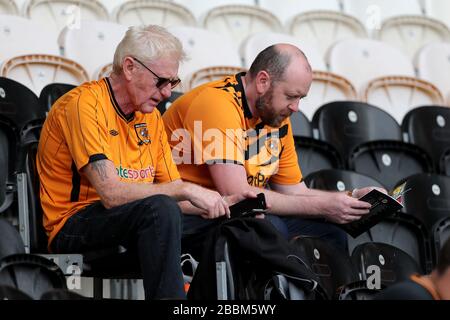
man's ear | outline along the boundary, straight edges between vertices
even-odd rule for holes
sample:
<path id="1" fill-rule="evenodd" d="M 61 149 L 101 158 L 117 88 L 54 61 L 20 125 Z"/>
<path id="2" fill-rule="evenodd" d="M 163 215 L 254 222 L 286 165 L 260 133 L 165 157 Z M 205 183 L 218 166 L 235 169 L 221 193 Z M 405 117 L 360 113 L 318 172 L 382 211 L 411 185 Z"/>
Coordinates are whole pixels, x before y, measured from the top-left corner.
<path id="1" fill-rule="evenodd" d="M 256 86 L 256 90 L 258 94 L 265 94 L 269 89 L 271 85 L 271 81 L 270 76 L 267 71 L 263 70 L 262 70 L 258 72 L 255 79 Z"/>
<path id="2" fill-rule="evenodd" d="M 125 57 L 123 61 L 122 67 L 122 71 L 124 76 L 127 80 L 131 80 L 131 77 L 135 68 L 135 64 L 133 59 L 130 57 Z"/>

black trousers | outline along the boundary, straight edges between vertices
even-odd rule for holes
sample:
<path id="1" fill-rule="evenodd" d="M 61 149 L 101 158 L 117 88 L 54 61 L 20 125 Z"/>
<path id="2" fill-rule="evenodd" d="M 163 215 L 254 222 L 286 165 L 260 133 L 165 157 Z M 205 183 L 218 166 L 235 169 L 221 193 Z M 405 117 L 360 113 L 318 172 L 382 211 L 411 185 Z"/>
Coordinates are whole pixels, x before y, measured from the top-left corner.
<path id="1" fill-rule="evenodd" d="M 83 209 L 68 219 L 63 227 L 52 242 L 52 250 L 56 253 L 84 252 L 121 245 L 131 250 L 136 250 L 139 260 L 143 276 L 145 299 L 184 299 L 183 278 L 180 264 L 181 248 L 181 234 L 182 224 L 180 208 L 172 198 L 164 195 L 157 195 L 112 208 L 107 210 L 99 201 Z"/>

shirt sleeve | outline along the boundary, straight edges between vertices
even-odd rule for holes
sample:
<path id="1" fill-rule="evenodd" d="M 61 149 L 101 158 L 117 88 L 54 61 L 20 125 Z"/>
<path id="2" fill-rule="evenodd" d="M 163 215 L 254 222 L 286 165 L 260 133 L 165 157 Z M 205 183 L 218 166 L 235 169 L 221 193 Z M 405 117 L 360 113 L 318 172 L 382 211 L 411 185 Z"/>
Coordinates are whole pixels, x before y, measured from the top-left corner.
<path id="1" fill-rule="evenodd" d="M 185 122 L 185 128 L 187 129 L 192 140 L 193 158 L 194 164 L 208 164 L 223 163 L 244 164 L 244 139 L 243 120 L 238 108 L 240 108 L 229 93 L 212 88 L 207 88 L 199 96 L 195 98 L 186 115 Z"/>
<path id="2" fill-rule="evenodd" d="M 156 175 L 155 179 L 157 183 L 164 183 L 169 182 L 180 179 L 180 175 L 178 171 L 177 167 L 173 159 L 170 146 L 168 142 L 167 136 L 161 116 L 158 111 L 157 120 L 158 140 L 158 144 L 160 147 L 158 154 L 158 158 L 156 166 Z"/>
<path id="3" fill-rule="evenodd" d="M 99 100 L 95 93 L 88 90 L 84 90 L 77 96 L 72 99 L 72 101 L 68 102 L 64 110 L 64 114 L 66 126 L 62 125 L 62 131 L 73 160 L 78 170 L 79 170 L 89 163 L 99 160 L 106 159 L 111 159 L 111 153 L 107 138 L 107 132 L 106 117 Z"/>
<path id="4" fill-rule="evenodd" d="M 273 176 L 271 178 L 270 182 L 283 185 L 290 185 L 300 183 L 302 179 L 302 175 L 300 167 L 298 163 L 297 155 L 295 147 L 290 119 L 288 119 L 287 123 L 288 127 L 285 136 L 281 137 L 282 146 L 282 150 L 280 156 L 279 163 L 279 167 L 277 173 Z"/>

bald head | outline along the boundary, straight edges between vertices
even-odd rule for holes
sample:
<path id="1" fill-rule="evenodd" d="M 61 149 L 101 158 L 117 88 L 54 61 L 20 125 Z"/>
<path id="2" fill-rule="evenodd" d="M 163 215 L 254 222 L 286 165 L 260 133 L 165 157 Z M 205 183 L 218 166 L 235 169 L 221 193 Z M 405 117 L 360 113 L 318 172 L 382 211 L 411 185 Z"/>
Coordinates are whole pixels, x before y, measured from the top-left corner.
<path id="1" fill-rule="evenodd" d="M 271 78 L 272 82 L 283 81 L 287 68 L 291 65 L 295 64 L 295 67 L 303 69 L 310 74 L 311 70 L 311 67 L 305 55 L 298 47 L 289 44 L 279 43 L 268 47 L 259 53 L 252 64 L 248 72 L 253 80 L 262 69 L 268 72 Z"/>

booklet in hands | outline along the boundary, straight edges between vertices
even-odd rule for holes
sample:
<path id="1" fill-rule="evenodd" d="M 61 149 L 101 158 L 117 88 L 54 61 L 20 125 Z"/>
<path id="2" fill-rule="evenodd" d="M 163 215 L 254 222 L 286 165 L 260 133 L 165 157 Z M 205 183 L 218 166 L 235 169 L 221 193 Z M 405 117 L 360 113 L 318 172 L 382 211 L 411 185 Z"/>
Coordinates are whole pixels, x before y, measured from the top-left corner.
<path id="1" fill-rule="evenodd" d="M 403 194 L 409 191 L 411 189 L 404 190 L 406 183 L 403 183 L 391 192 L 390 195 L 386 194 L 374 189 L 359 199 L 362 201 L 369 202 L 372 206 L 369 213 L 363 216 L 359 220 L 344 224 L 338 224 L 336 225 L 343 229 L 354 238 L 355 238 L 369 229 L 385 218 L 403 208 Z"/>

